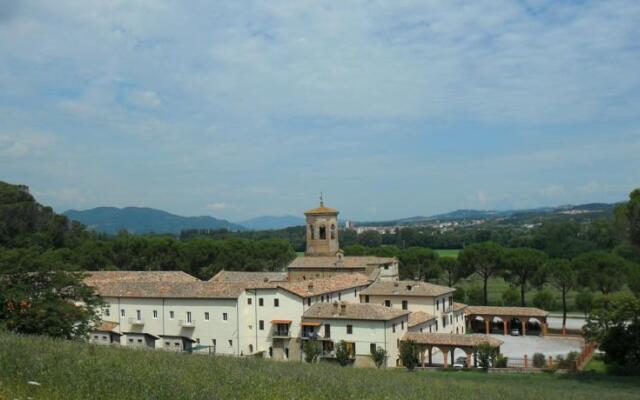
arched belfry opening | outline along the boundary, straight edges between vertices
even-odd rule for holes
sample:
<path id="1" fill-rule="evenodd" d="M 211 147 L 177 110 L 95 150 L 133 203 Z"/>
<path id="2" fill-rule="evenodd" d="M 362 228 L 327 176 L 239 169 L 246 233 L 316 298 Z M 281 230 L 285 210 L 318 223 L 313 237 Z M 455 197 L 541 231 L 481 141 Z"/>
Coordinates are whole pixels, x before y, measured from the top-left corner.
<path id="1" fill-rule="evenodd" d="M 306 237 L 306 247 L 305 256 L 334 256 L 339 249 L 338 232 L 337 228 L 338 224 L 338 216 L 339 212 L 335 209 L 325 206 L 322 195 L 320 197 L 320 205 L 305 212 L 306 222 L 308 227 Z"/>

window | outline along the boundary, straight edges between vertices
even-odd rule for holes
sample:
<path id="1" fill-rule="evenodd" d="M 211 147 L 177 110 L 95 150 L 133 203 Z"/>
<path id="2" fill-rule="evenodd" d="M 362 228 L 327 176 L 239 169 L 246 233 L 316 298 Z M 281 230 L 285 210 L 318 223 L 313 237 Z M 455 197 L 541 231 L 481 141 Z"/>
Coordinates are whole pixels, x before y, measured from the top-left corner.
<path id="1" fill-rule="evenodd" d="M 395 333 L 396 331 L 396 324 L 394 324 L 396 323 L 392 324 L 392 332 Z"/>
<path id="2" fill-rule="evenodd" d="M 249 344 L 249 353 L 252 354 L 253 352 L 253 345 L 251 344 Z"/>
<path id="3" fill-rule="evenodd" d="M 437 332 L 438 328 L 438 320 L 436 320 L 435 323 L 435 329 Z"/>
<path id="4" fill-rule="evenodd" d="M 404 330 L 404 321 L 401 321 L 401 330 Z"/>
<path id="5" fill-rule="evenodd" d="M 259 300 L 259 306 L 261 306 L 261 308 L 264 304 L 264 299 L 262 298 L 257 299 Z"/>
<path id="6" fill-rule="evenodd" d="M 453 321 L 453 317 L 451 314 L 450 316 L 449 320 L 450 318 L 450 322 L 452 325 Z"/>
<path id="7" fill-rule="evenodd" d="M 311 306 L 311 298 L 307 298 L 307 306 Z"/>
<path id="8" fill-rule="evenodd" d="M 229 346 L 232 347 L 233 347 L 233 340 L 228 340 Z"/>
<path id="9" fill-rule="evenodd" d="M 158 312 L 157 310 L 153 310 L 153 318 L 156 319 L 158 318 Z"/>
<path id="10" fill-rule="evenodd" d="M 309 231 L 311 239 L 311 240 L 315 240 L 315 231 L 314 226 L 315 225 L 311 224 L 309 226 Z"/>
<path id="11" fill-rule="evenodd" d="M 370 346 L 370 352 L 373 354 L 376 350 L 376 345 L 375 343 L 371 343 Z"/>
<path id="12" fill-rule="evenodd" d="M 175 316 L 174 311 L 170 311 L 169 313 L 169 317 L 170 319 L 174 319 Z"/>
<path id="13" fill-rule="evenodd" d="M 280 299 L 276 298 L 274 300 L 274 307 L 279 307 L 279 300 Z"/>
<path id="14" fill-rule="evenodd" d="M 389 269 L 389 265 L 387 264 L 385 264 L 384 267 L 385 270 L 388 270 Z"/>
<path id="15" fill-rule="evenodd" d="M 165 342 L 165 347 L 170 347 L 170 342 Z"/>
<path id="16" fill-rule="evenodd" d="M 269 347 L 269 356 L 270 358 L 273 357 L 273 347 Z"/>
<path id="17" fill-rule="evenodd" d="M 385 306 L 387 307 L 391 307 L 391 301 L 389 300 L 385 300 Z"/>
<path id="18" fill-rule="evenodd" d="M 106 316 L 110 316 L 110 310 L 109 308 L 105 308 L 104 311 L 104 312 Z"/>
<path id="19" fill-rule="evenodd" d="M 138 321 L 142 320 L 141 310 L 136 310 L 136 318 Z"/>
<path id="20" fill-rule="evenodd" d="M 98 335 L 94 335 L 94 339 L 98 340 L 97 339 L 100 337 Z"/>
<path id="21" fill-rule="evenodd" d="M 353 332 L 353 326 L 351 325 L 347 325 L 346 328 L 346 333 L 348 334 L 352 334 Z"/>
<path id="22" fill-rule="evenodd" d="M 402 303 L 402 309 L 404 310 L 408 310 L 408 302 L 407 300 L 403 300 Z"/>
<path id="23" fill-rule="evenodd" d="M 264 330 L 264 320 L 260 320 L 259 323 L 259 330 Z"/>
<path id="24" fill-rule="evenodd" d="M 451 297 L 449 297 L 449 306 L 452 307 L 453 305 L 453 298 Z"/>
<path id="25" fill-rule="evenodd" d="M 324 226 L 320 226 L 319 229 L 319 239 L 322 240 L 326 240 L 326 227 Z"/>
<path id="26" fill-rule="evenodd" d="M 129 339 L 129 342 L 132 343 L 135 341 L 133 339 Z"/>
<path id="27" fill-rule="evenodd" d="M 285 348 L 285 357 L 288 358 L 289 358 L 289 348 L 287 348 L 289 347 Z"/>
<path id="28" fill-rule="evenodd" d="M 142 343 L 142 339 L 138 339 L 137 341 L 138 343 Z"/>
<path id="29" fill-rule="evenodd" d="M 123 309 L 121 309 L 121 316 L 124 317 L 125 315 L 125 310 Z"/>
<path id="30" fill-rule="evenodd" d="M 186 312 L 186 314 L 187 322 L 191 323 L 192 321 L 192 313 L 190 312 Z"/>
<path id="31" fill-rule="evenodd" d="M 341 298 L 341 294 L 339 291 L 338 295 L 338 299 L 340 302 Z"/>
<path id="32" fill-rule="evenodd" d="M 420 328 L 420 333 L 423 333 L 423 328 Z"/>
<path id="33" fill-rule="evenodd" d="M 330 338 L 330 324 L 325 324 L 324 326 L 325 332 L 324 337 L 326 338 Z"/>
<path id="34" fill-rule="evenodd" d="M 439 300 L 438 298 L 436 301 L 436 307 L 438 311 L 439 309 L 439 303 L 440 305 Z"/>
<path id="35" fill-rule="evenodd" d="M 334 240 L 336 239 L 336 228 L 334 224 L 332 224 L 331 227 L 331 239 Z"/>
<path id="36" fill-rule="evenodd" d="M 365 295 L 365 303 L 369 303 L 369 295 Z"/>
<path id="37" fill-rule="evenodd" d="M 247 298 L 247 304 L 250 305 L 252 304 L 252 298 L 248 297 L 250 298 Z"/>
<path id="38" fill-rule="evenodd" d="M 208 321 L 210 320 L 210 316 L 209 312 L 205 312 L 204 314 L 204 318 L 207 322 Z"/>
<path id="39" fill-rule="evenodd" d="M 322 295 L 321 298 L 321 302 L 324 302 L 324 295 Z"/>
<path id="40" fill-rule="evenodd" d="M 227 321 L 228 319 L 228 315 L 227 313 L 223 313 L 222 315 L 223 321 Z"/>
<path id="41" fill-rule="evenodd" d="M 215 347 L 217 343 L 216 340 L 217 339 L 212 339 L 212 343 L 214 347 Z"/>
<path id="42" fill-rule="evenodd" d="M 356 297 L 357 299 L 358 294 L 357 293 L 357 289 L 354 289 L 354 297 Z"/>
<path id="43" fill-rule="evenodd" d="M 443 316 L 442 319 L 442 325 L 444 329 L 447 325 L 447 320 L 446 316 Z"/>

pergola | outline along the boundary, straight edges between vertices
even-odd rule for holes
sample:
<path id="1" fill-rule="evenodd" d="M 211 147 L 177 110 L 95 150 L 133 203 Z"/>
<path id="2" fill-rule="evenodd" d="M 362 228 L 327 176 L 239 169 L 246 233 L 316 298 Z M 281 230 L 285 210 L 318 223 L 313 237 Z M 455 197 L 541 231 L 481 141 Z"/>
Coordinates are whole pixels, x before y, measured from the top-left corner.
<path id="1" fill-rule="evenodd" d="M 525 307 L 505 307 L 483 306 L 468 306 L 465 310 L 467 329 L 469 331 L 471 321 L 479 317 L 484 321 L 485 329 L 485 333 L 489 334 L 491 330 L 491 326 L 494 318 L 499 317 L 503 322 L 504 335 L 508 335 L 510 321 L 517 318 L 521 323 L 521 334 L 526 335 L 526 324 L 531 319 L 535 319 L 540 323 L 542 336 L 547 336 L 547 322 L 548 312 L 537 308 Z"/>
<path id="2" fill-rule="evenodd" d="M 418 347 L 419 351 L 420 366 L 425 366 L 425 353 L 428 353 L 428 365 L 432 366 L 432 351 L 434 347 L 439 349 L 443 355 L 443 362 L 444 368 L 448 368 L 448 356 L 451 352 L 451 359 L 453 364 L 455 348 L 459 348 L 465 352 L 466 356 L 466 366 L 471 368 L 471 356 L 479 345 L 486 344 L 496 348 L 498 352 L 500 347 L 504 342 L 489 336 L 481 335 L 468 335 L 441 333 L 429 333 L 407 332 L 403 337 L 402 341 L 414 341 Z"/>

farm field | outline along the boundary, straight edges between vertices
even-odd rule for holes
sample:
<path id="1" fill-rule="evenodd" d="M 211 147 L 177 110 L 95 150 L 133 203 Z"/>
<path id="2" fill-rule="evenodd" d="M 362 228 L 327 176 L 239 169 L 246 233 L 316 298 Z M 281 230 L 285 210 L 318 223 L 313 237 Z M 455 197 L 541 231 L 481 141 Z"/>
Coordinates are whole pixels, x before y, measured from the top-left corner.
<path id="1" fill-rule="evenodd" d="M 0 333 L 0 399 L 124 399 L 143 398 L 166 399 L 391 399 L 533 399 L 538 400 L 548 398 L 617 400 L 640 399 L 640 383 L 634 378 L 614 377 L 593 373 L 587 376 L 487 374 L 480 372 L 407 372 L 403 370 L 384 370 L 345 368 L 328 364 L 307 364 L 276 362 L 261 359 L 217 357 L 106 347 L 77 342 L 62 341 L 41 337 L 27 337 Z"/>

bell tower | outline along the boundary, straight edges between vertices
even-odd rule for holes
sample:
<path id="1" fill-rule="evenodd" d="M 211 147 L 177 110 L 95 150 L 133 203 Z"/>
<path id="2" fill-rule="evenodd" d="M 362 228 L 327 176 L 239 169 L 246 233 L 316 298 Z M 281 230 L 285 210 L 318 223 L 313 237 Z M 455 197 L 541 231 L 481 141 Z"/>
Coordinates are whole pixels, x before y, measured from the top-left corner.
<path id="1" fill-rule="evenodd" d="M 335 256 L 339 249 L 338 232 L 338 222 L 337 217 L 339 213 L 336 209 L 330 208 L 324 205 L 322 194 L 321 193 L 319 207 L 309 210 L 304 213 L 306 217 L 306 247 L 305 256 Z"/>

